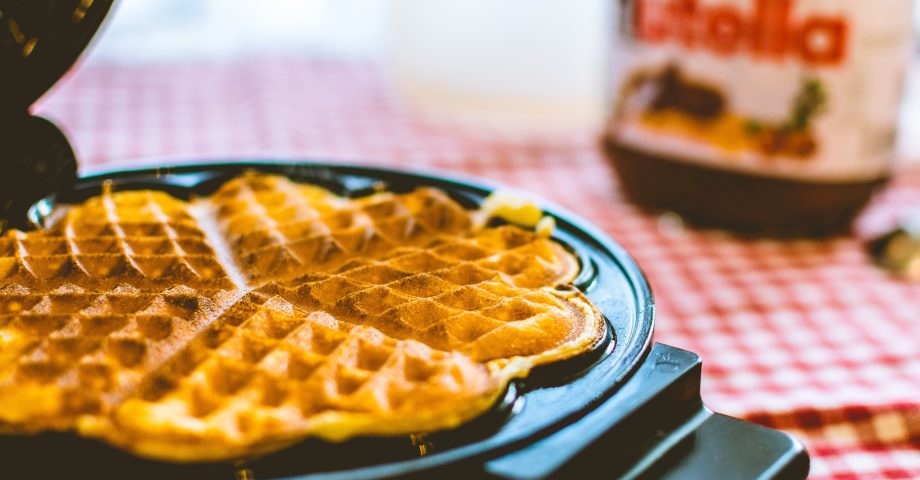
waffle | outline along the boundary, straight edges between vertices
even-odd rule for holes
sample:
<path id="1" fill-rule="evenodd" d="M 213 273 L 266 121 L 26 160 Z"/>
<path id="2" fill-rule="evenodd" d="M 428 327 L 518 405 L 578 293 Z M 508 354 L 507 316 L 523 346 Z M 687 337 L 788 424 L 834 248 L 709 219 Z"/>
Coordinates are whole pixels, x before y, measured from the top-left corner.
<path id="1" fill-rule="evenodd" d="M 542 235 L 513 226 L 488 228 L 441 191 L 425 188 L 406 193 L 383 192 L 352 200 L 278 176 L 247 174 L 226 182 L 212 195 L 186 202 L 154 191 L 105 192 L 79 205 L 58 209 L 47 227 L 33 232 L 10 231 L 0 239 L 0 430 L 17 433 L 72 429 L 146 457 L 174 461 L 211 461 L 253 457 L 311 436 L 338 441 L 358 435 L 400 435 L 455 427 L 489 409 L 511 380 L 526 375 L 534 366 L 571 357 L 590 348 L 604 333 L 604 319 L 579 291 L 566 286 L 578 272 L 578 261 L 561 245 Z"/>
<path id="2" fill-rule="evenodd" d="M 128 284 L 144 290 L 161 290 L 164 286 L 183 285 L 198 289 L 219 289 L 233 286 L 197 224 L 190 214 L 186 204 L 161 192 L 138 191 L 105 195 L 89 199 L 83 205 L 67 210 L 49 229 L 27 233 L 12 231 L 0 240 L 0 281 L 4 285 L 16 284 L 46 292 L 63 285 L 75 285 L 85 289 L 101 292 L 121 284 Z"/>
<path id="3" fill-rule="evenodd" d="M 297 184 L 283 177 L 250 174 L 231 180 L 212 196 L 216 216 L 233 252 L 251 282 L 295 277 L 304 273 L 331 271 L 352 259 L 379 255 L 400 246 L 409 245 L 423 246 L 436 240 L 442 235 L 455 235 L 469 230 L 472 224 L 469 213 L 436 189 L 422 188 L 407 194 L 382 193 L 355 200 L 343 199 L 315 186 Z"/>
<path id="4" fill-rule="evenodd" d="M 0 291 L 0 422 L 0 429 L 10 432 L 30 432 L 71 427 L 80 416 L 102 414 L 128 396 L 146 374 L 174 353 L 189 337 L 212 322 L 214 307 L 226 299 L 231 292 L 217 292 L 211 297 L 204 296 L 187 287 L 179 286 L 160 292 L 144 292 L 124 284 L 103 292 L 90 292 L 73 285 L 64 285 L 46 293 L 38 293 L 20 286 L 7 287 Z"/>
<path id="5" fill-rule="evenodd" d="M 283 300 L 250 294 L 167 363 L 155 371 L 137 396 L 122 403 L 102 423 L 96 418 L 82 422 L 80 430 L 89 435 L 98 433 L 111 442 L 145 455 L 181 460 L 217 459 L 250 455 L 282 446 L 302 438 L 307 433 L 336 441 L 357 434 L 394 434 L 452 427 L 490 407 L 504 383 L 484 366 L 461 354 L 434 350 L 412 340 L 397 341 L 370 327 L 341 322 L 325 312 L 298 313 Z"/>
<path id="6" fill-rule="evenodd" d="M 329 312 L 337 318 L 357 324 L 372 326 L 395 338 L 411 338 L 437 349 L 465 353 L 475 360 L 485 362 L 524 356 L 528 366 L 570 356 L 574 350 L 581 351 L 596 338 L 597 325 L 591 325 L 593 312 L 586 312 L 582 299 L 546 286 L 568 280 L 577 269 L 577 262 L 556 243 L 515 227 L 503 227 L 484 231 L 472 237 L 444 237 L 424 248 L 406 247 L 395 249 L 377 260 L 366 258 L 349 262 L 332 274 L 310 274 L 285 282 L 275 282 L 262 289 L 281 296 L 304 310 Z"/>

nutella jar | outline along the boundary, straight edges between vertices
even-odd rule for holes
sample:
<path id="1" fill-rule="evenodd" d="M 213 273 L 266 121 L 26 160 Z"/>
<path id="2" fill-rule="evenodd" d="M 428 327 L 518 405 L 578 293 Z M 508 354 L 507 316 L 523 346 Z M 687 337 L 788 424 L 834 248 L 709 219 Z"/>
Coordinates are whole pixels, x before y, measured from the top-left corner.
<path id="1" fill-rule="evenodd" d="M 845 230 L 873 193 L 889 177 L 904 76 L 912 51 L 912 0 L 619 0 L 613 48 L 612 109 L 603 144 L 621 179 L 625 194 L 642 205 L 675 211 L 697 222 L 757 233 L 788 235 L 821 235 Z"/>

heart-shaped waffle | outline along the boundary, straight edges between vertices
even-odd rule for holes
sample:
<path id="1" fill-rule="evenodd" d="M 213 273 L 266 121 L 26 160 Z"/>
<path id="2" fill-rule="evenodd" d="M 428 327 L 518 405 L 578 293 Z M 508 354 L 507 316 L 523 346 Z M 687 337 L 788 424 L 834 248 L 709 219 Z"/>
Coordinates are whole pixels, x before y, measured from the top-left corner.
<path id="1" fill-rule="evenodd" d="M 322 189 L 270 175 L 247 174 L 227 182 L 215 194 L 188 202 L 154 191 L 109 192 L 57 211 L 49 227 L 33 232 L 9 231 L 0 241 L 0 429 L 14 433 L 70 428 L 148 457 L 174 461 L 225 460 L 259 455 L 312 435 L 336 442 L 357 435 L 399 435 L 454 427 L 490 409 L 512 378 L 524 376 L 536 365 L 568 358 L 590 349 L 606 331 L 603 319 L 582 293 L 566 286 L 578 273 L 578 261 L 554 240 L 514 226 L 487 228 L 441 191 L 425 188 L 402 194 L 384 192 L 349 200 Z"/>

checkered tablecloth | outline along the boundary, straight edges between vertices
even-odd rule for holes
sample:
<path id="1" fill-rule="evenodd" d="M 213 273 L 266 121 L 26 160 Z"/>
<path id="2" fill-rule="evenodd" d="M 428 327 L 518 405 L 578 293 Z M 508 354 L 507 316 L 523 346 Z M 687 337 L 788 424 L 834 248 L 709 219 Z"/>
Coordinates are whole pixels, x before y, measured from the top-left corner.
<path id="1" fill-rule="evenodd" d="M 151 158 L 187 159 L 246 158 L 317 159 L 469 173 L 538 193 L 588 218 L 633 253 L 649 277 L 658 303 L 657 340 L 699 353 L 704 361 L 704 399 L 713 409 L 792 432 L 804 440 L 813 458 L 812 478 L 920 478 L 920 284 L 904 284 L 869 265 L 862 240 L 887 226 L 909 206 L 920 207 L 920 174 L 902 173 L 859 220 L 857 236 L 821 241 L 744 240 L 726 233 L 675 228 L 674 222 L 641 212 L 622 200 L 613 172 L 598 151 L 590 134 L 561 141 L 524 143 L 475 138 L 418 120 L 390 94 L 380 72 L 371 65 L 321 62 L 298 59 L 265 59 L 241 63 L 119 67 L 87 65 L 64 81 L 35 108 L 37 112 L 56 120 L 70 135 L 83 167 L 142 162 Z"/>

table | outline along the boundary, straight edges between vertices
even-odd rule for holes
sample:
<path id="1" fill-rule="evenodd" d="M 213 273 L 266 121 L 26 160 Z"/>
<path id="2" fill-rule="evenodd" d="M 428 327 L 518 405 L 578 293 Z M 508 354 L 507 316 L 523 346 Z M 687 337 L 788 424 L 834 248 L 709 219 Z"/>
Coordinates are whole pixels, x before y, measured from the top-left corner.
<path id="1" fill-rule="evenodd" d="M 901 173 L 860 219 L 854 236 L 818 241 L 780 241 L 737 238 L 725 232 L 688 230 L 672 220 L 642 212 L 622 199 L 612 171 L 595 146 L 596 139 L 587 134 L 549 142 L 518 143 L 461 134 L 420 120 L 394 98 L 379 70 L 370 63 L 265 57 L 256 60 L 125 66 L 111 64 L 89 65 L 68 77 L 36 106 L 36 112 L 56 120 L 71 137 L 84 171 L 115 165 L 136 166 L 208 159 L 316 159 L 468 173 L 537 193 L 594 222 L 633 253 L 649 277 L 657 299 L 657 340 L 699 353 L 704 361 L 704 400 L 716 410 L 797 434 L 806 444 L 813 458 L 812 478 L 904 478 L 920 476 L 920 286 L 896 280 L 870 266 L 861 241 L 888 226 L 906 208 L 920 206 L 920 170 Z"/>

